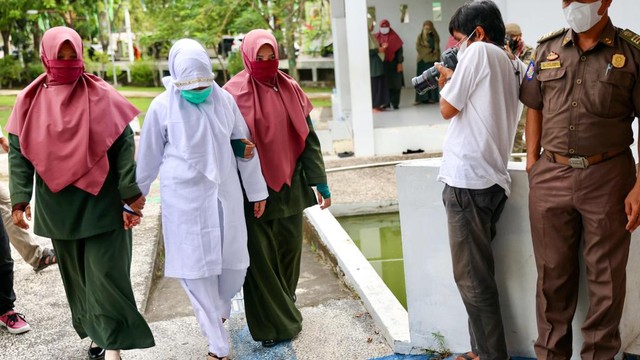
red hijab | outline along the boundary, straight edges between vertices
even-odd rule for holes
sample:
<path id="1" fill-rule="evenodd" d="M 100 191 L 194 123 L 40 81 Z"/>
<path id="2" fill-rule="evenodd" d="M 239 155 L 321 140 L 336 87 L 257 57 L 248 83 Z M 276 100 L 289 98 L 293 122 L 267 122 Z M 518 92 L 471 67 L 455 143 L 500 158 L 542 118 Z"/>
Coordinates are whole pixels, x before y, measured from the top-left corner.
<path id="1" fill-rule="evenodd" d="M 379 27 L 388 27 L 390 30 L 388 34 L 383 34 L 380 32 L 376 33 L 376 38 L 381 46 L 385 43 L 387 43 L 387 47 L 385 51 L 385 57 L 384 61 L 390 62 L 394 60 L 396 51 L 400 49 L 403 45 L 403 42 L 397 33 L 391 28 L 388 19 L 381 20 Z"/>
<path id="2" fill-rule="evenodd" d="M 44 33 L 42 40 L 41 58 L 47 73 L 41 75 L 19 94 L 6 127 L 8 132 L 19 137 L 22 154 L 31 162 L 39 175 L 52 192 L 57 192 L 70 185 L 72 185 L 96 196 L 101 190 L 109 170 L 107 151 L 139 111 L 108 84 L 98 77 L 84 72 L 81 63 L 83 50 L 81 37 L 73 29 L 64 27 L 54 27 Z M 63 43 L 68 41 L 73 47 L 77 56 L 77 60 L 58 60 L 58 53 Z M 53 79 L 65 79 L 64 84 Z M 69 66 L 64 66 L 65 61 L 69 62 Z"/>
<path id="3" fill-rule="evenodd" d="M 234 98 L 246 122 L 259 153 L 262 171 L 269 188 L 279 192 L 284 184 L 290 185 L 297 161 L 305 147 L 305 143 L 309 130 L 306 119 L 313 107 L 311 103 L 298 84 L 288 75 L 278 70 L 274 71 L 274 80 L 265 82 L 258 81 L 254 76 L 254 68 L 259 62 L 255 60 L 261 46 L 268 44 L 273 48 L 276 59 L 278 59 L 278 45 L 272 34 L 265 30 L 259 29 L 250 32 L 244 37 L 241 48 L 245 69 L 233 77 L 224 87 Z"/>

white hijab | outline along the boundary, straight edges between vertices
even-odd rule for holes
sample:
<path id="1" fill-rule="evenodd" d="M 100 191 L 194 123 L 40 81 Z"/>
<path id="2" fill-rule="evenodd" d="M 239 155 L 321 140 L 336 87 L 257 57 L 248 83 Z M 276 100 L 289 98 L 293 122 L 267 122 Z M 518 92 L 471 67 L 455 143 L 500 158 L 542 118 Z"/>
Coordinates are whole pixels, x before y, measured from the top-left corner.
<path id="1" fill-rule="evenodd" d="M 235 159 L 230 144 L 230 135 L 233 124 L 233 111 L 228 99 L 223 96 L 222 90 L 214 81 L 211 62 L 205 49 L 197 41 L 190 39 L 181 39 L 172 46 L 169 54 L 168 65 L 171 76 L 163 78 L 163 82 L 168 94 L 169 102 L 167 114 L 167 122 L 169 142 L 175 145 L 179 152 L 186 161 L 214 183 L 220 183 L 222 169 L 227 169 Z M 190 103 L 180 95 L 180 90 L 189 90 L 205 86 L 212 86 L 212 92 L 206 100 L 199 104 Z"/>

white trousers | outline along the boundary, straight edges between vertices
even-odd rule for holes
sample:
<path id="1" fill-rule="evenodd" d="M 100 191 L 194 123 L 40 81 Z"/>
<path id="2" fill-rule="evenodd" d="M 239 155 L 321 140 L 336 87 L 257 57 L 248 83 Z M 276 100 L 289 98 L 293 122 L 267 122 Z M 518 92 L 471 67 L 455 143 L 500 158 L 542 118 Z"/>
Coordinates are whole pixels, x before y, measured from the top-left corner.
<path id="1" fill-rule="evenodd" d="M 202 334 L 207 338 L 210 352 L 220 357 L 229 356 L 229 335 L 223 324 L 222 319 L 229 319 L 231 310 L 231 300 L 240 289 L 244 282 L 246 270 L 237 270 L 223 269 L 222 274 L 210 277 L 198 279 L 181 279 L 181 283 L 187 294 L 190 300 Z"/>

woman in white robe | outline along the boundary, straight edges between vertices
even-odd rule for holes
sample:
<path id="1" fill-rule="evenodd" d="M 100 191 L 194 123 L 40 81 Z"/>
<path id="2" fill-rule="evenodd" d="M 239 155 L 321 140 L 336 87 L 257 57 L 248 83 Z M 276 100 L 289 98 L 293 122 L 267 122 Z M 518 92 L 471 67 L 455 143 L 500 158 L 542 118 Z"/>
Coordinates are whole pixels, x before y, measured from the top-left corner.
<path id="1" fill-rule="evenodd" d="M 171 76 L 163 79 L 166 90 L 153 100 L 146 114 L 140 140 L 137 161 L 137 181 L 143 193 L 148 194 L 151 184 L 159 174 L 161 191 L 162 225 L 165 247 L 165 276 L 179 278 L 191 301 L 202 332 L 209 342 L 209 359 L 225 359 L 229 352 L 228 335 L 222 324 L 230 315 L 231 298 L 241 289 L 249 262 L 241 180 L 248 200 L 254 203 L 254 216 L 258 217 L 262 215 L 268 194 L 256 149 L 250 159 L 235 157 L 230 141 L 234 139 L 250 139 L 249 130 L 232 96 L 215 83 L 210 60 L 204 48 L 195 40 L 183 39 L 175 43 L 169 54 L 169 68 Z"/>

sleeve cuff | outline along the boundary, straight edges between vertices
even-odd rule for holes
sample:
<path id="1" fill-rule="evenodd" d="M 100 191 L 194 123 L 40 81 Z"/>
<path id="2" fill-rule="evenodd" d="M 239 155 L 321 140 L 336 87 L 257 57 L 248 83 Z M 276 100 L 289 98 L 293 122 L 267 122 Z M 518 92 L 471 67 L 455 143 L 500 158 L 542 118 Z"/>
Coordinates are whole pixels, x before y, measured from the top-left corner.
<path id="1" fill-rule="evenodd" d="M 120 195 L 124 202 L 128 204 L 132 203 L 133 202 L 142 195 L 141 191 L 137 184 L 133 184 L 128 186 L 119 188 Z M 131 200 L 130 202 L 128 201 Z"/>
<path id="2" fill-rule="evenodd" d="M 15 210 L 25 211 L 26 207 L 30 204 L 27 202 L 19 202 L 21 203 L 17 203 L 12 206 L 12 212 L 17 211 Z"/>

